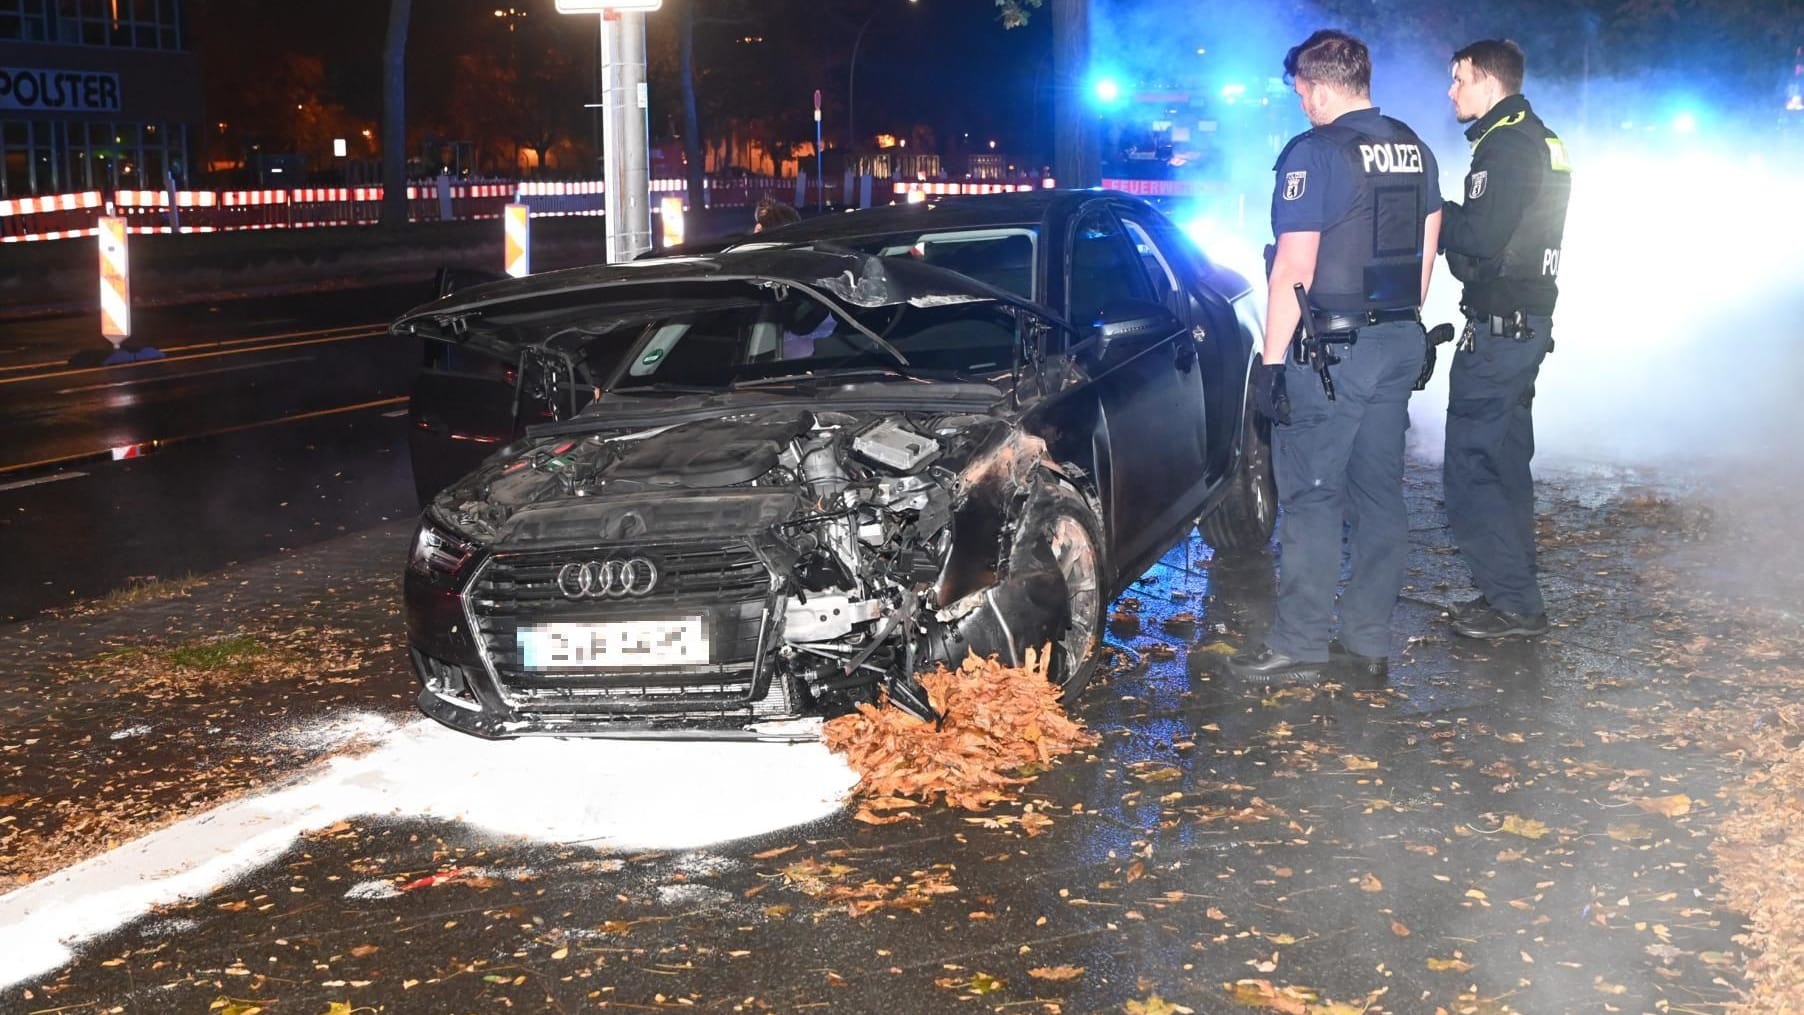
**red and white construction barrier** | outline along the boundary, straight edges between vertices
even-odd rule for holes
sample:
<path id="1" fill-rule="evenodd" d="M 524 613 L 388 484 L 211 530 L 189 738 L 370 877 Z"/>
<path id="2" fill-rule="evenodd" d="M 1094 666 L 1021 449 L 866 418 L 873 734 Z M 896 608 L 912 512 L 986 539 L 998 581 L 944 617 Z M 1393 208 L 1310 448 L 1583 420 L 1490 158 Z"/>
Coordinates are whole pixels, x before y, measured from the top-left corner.
<path id="1" fill-rule="evenodd" d="M 109 200 L 130 233 L 213 232 L 375 224 L 381 218 L 382 186 L 355 186 L 206 191 L 123 190 L 107 195 L 94 191 L 0 200 L 0 242 L 19 242 L 97 236 L 97 218 Z M 511 201 L 530 207 L 529 217 L 601 216 L 602 181 L 463 182 L 417 181 L 406 188 L 410 220 L 416 221 L 498 219 Z M 744 177 L 703 180 L 706 205 L 715 208 L 749 207 L 768 193 L 793 202 L 798 193 L 795 179 Z M 1035 183 L 901 181 L 893 184 L 896 198 L 915 201 L 946 195 L 1009 193 L 1053 186 L 1051 178 Z M 680 179 L 650 180 L 650 194 L 687 200 L 687 181 Z M 806 185 L 807 204 L 818 200 L 821 184 L 811 178 Z M 1134 188 L 1133 193 L 1163 192 Z"/>
<path id="2" fill-rule="evenodd" d="M 1031 191 L 1055 186 L 1053 180 L 1047 179 L 1038 184 L 1027 183 L 943 182 L 917 181 L 898 181 L 893 186 L 893 194 L 906 197 L 912 203 L 923 199 L 910 195 L 937 196 L 982 195 Z"/>

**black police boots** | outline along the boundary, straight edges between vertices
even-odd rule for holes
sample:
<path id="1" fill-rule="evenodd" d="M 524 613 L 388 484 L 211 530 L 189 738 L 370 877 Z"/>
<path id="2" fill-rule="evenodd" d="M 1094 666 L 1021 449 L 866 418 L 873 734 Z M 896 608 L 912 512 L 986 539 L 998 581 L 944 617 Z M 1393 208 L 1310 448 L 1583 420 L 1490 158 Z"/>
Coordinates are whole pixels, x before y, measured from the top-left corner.
<path id="1" fill-rule="evenodd" d="M 1490 609 L 1490 604 L 1486 596 L 1481 594 L 1475 598 L 1452 604 L 1445 608 L 1445 612 L 1451 620 L 1457 621 L 1486 610 Z"/>
<path id="2" fill-rule="evenodd" d="M 1227 671 L 1244 682 L 1260 686 L 1274 686 L 1312 682 L 1320 678 L 1324 663 L 1303 661 L 1266 647 L 1262 647 L 1256 651 L 1249 650 L 1229 657 L 1225 664 Z"/>
<path id="3" fill-rule="evenodd" d="M 1331 667 L 1354 679 L 1366 681 L 1382 681 L 1388 678 L 1388 658 L 1381 656 L 1367 656 L 1351 652 L 1336 638 L 1330 641 L 1328 647 Z"/>
<path id="4" fill-rule="evenodd" d="M 1539 637 L 1547 633 L 1550 625 L 1545 613 L 1525 614 L 1511 613 L 1493 608 L 1487 608 L 1465 615 L 1455 616 L 1452 623 L 1453 630 L 1462 637 L 1490 640 Z"/>

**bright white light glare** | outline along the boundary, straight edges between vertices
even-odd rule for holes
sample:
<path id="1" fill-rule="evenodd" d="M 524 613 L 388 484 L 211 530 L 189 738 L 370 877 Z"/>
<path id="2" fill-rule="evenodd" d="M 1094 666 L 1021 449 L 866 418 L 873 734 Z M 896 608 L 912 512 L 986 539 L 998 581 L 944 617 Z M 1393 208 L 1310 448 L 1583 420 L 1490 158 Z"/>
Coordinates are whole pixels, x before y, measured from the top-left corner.
<path id="1" fill-rule="evenodd" d="M 1094 90 L 1097 98 L 1103 103 L 1113 103 L 1120 97 L 1120 89 L 1118 83 L 1110 78 L 1101 78 L 1095 83 Z"/>
<path id="2" fill-rule="evenodd" d="M 598 14 L 610 10 L 651 12 L 659 9 L 662 0 L 556 0 L 555 7 L 558 12 L 564 14 Z"/>
<path id="3" fill-rule="evenodd" d="M 1178 218 L 1179 227 L 1209 259 L 1242 275 L 1252 286 L 1256 294 L 1263 295 L 1265 273 L 1263 252 L 1259 247 L 1207 212 Z"/>
<path id="4" fill-rule="evenodd" d="M 1656 152 L 1629 136 L 1618 146 L 1575 153 L 1573 191 L 1560 261 L 1556 348 L 1542 369 L 1535 409 L 1536 447 L 1555 456 L 1597 461 L 1671 463 L 1687 455 L 1723 456 L 1752 446 L 1748 434 L 1792 396 L 1770 391 L 1796 363 L 1794 321 L 1801 305 L 1797 280 L 1804 257 L 1804 204 L 1775 199 L 1804 189 L 1804 172 L 1782 159 L 1762 164 L 1737 153 L 1750 145 L 1681 146 Z M 1449 298 L 1458 290 L 1442 264 L 1435 281 L 1436 294 Z M 1609 377 L 1609 394 L 1599 394 L 1599 378 Z M 1698 180 L 1712 181 L 1707 195 L 1698 190 Z M 1674 280 L 1651 291 L 1648 280 Z M 1694 195 L 1696 200 L 1674 201 L 1674 193 Z"/>
<path id="5" fill-rule="evenodd" d="M 1675 116 L 1672 122 L 1672 129 L 1678 134 L 1691 134 L 1695 132 L 1697 126 L 1695 118 L 1690 112 L 1684 112 Z"/>
<path id="6" fill-rule="evenodd" d="M 1244 95 L 1246 91 L 1245 85 L 1238 83 L 1232 83 L 1222 87 L 1221 94 L 1223 98 L 1232 101 Z"/>

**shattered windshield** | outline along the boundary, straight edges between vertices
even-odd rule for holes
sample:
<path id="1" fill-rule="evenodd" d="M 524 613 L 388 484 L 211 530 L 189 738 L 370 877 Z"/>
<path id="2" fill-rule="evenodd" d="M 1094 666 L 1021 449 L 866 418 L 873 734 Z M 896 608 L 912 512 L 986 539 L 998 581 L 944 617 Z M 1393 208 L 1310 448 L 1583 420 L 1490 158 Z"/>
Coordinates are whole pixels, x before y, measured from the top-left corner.
<path id="1" fill-rule="evenodd" d="M 916 306 L 905 303 L 873 308 L 850 308 L 843 311 L 890 346 L 885 349 L 827 305 L 797 290 L 784 288 L 769 298 L 674 312 L 643 324 L 639 340 L 609 388 L 623 393 L 639 389 L 722 389 L 776 379 L 796 379 L 854 372 L 885 372 L 905 376 L 984 378 L 1004 377 L 1013 369 L 1018 323 L 1013 311 L 993 301 L 967 300 L 941 305 Z"/>
<path id="2" fill-rule="evenodd" d="M 1035 265 L 1038 247 L 1038 230 L 1030 225 L 965 229 L 923 230 L 834 239 L 833 246 L 889 258 L 901 258 L 927 264 L 973 278 L 1032 302 L 1037 297 Z M 754 243 L 738 249 L 755 249 L 763 244 Z"/>

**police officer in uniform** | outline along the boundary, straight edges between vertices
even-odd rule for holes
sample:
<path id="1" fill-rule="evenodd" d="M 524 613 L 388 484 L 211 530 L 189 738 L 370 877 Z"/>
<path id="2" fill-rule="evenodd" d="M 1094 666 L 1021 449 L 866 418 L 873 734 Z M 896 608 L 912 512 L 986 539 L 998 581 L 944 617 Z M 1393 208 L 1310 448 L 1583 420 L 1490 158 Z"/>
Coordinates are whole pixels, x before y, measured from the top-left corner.
<path id="1" fill-rule="evenodd" d="M 1534 501 L 1530 462 L 1534 450 L 1532 403 L 1539 365 L 1553 346 L 1552 321 L 1571 170 L 1559 138 L 1542 123 L 1520 92 L 1524 69 L 1523 50 L 1508 40 L 1479 40 L 1452 57 L 1449 95 L 1457 120 L 1467 124 L 1473 155 L 1461 203 L 1445 203 L 1440 239 L 1452 272 L 1464 285 L 1461 308 L 1468 319 L 1451 367 L 1443 478 L 1446 510 L 1453 538 L 1480 595 L 1449 610 L 1457 634 L 1482 639 L 1533 637 L 1547 632 L 1548 622 L 1537 582 Z"/>
<path id="2" fill-rule="evenodd" d="M 1273 421 L 1275 471 L 1282 512 L 1279 579 L 1273 624 L 1261 647 L 1228 659 L 1228 671 L 1251 683 L 1272 684 L 1317 678 L 1331 661 L 1368 677 L 1384 677 L 1388 667 L 1391 618 L 1404 576 L 1408 534 L 1402 482 L 1407 403 L 1426 356 L 1419 309 L 1427 291 L 1442 213 L 1434 156 L 1405 123 L 1382 115 L 1369 99 L 1371 67 L 1367 46 L 1343 32 L 1322 29 L 1286 54 L 1285 69 L 1313 128 L 1291 140 L 1278 159 L 1271 217 L 1276 243 L 1270 254 L 1268 313 L 1256 394 L 1262 411 Z M 1297 361 L 1292 345 L 1303 315 L 1293 286 L 1304 285 L 1313 328 L 1324 344 L 1332 393 L 1316 365 Z M 1352 568 L 1340 601 L 1341 637 L 1333 640 L 1334 598 L 1343 560 L 1343 524 Z"/>

